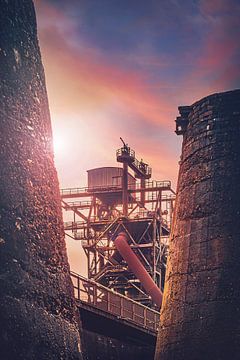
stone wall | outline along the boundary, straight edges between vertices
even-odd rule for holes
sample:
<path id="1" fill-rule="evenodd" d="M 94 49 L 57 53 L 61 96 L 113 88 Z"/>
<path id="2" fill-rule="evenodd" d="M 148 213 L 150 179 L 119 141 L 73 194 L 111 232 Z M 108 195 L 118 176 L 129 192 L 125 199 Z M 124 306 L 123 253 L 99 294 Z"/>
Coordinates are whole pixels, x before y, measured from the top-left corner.
<path id="1" fill-rule="evenodd" d="M 211 95 L 197 102 L 191 106 L 179 108 L 181 116 L 176 120 L 180 127 L 176 131 L 183 134 L 183 145 L 180 165 L 175 216 L 171 237 L 163 304 L 160 322 L 161 326 L 159 334 L 155 360 L 210 360 L 214 359 L 223 360 L 235 360 L 240 358 L 240 261 L 240 90 Z"/>
<path id="2" fill-rule="evenodd" d="M 0 356 L 1 360 L 28 359 L 81 359 L 80 342 L 72 285 L 69 274 L 69 268 L 64 240 L 64 234 L 60 204 L 59 186 L 53 160 L 52 139 L 51 127 L 44 75 L 37 38 L 34 8 L 31 0 L 0 0 L 0 172 Z"/>

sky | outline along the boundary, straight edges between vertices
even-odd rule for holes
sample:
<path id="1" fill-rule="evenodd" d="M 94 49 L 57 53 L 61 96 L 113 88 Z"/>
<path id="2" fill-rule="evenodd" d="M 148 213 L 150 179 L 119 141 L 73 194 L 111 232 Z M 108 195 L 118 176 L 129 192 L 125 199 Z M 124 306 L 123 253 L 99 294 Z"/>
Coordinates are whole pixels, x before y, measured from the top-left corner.
<path id="1" fill-rule="evenodd" d="M 61 187 L 86 186 L 86 170 L 103 166 L 116 166 L 115 150 L 121 146 L 120 136 L 136 151 L 137 157 L 149 163 L 153 169 L 153 179 L 158 180 L 171 180 L 176 187 L 179 160 L 181 149 L 181 138 L 175 134 L 175 119 L 178 114 L 178 106 L 191 104 L 195 101 L 209 94 L 233 89 L 240 88 L 240 0 L 67 0 L 35 0 L 40 44 L 46 77 L 55 146 L 55 160 Z"/>

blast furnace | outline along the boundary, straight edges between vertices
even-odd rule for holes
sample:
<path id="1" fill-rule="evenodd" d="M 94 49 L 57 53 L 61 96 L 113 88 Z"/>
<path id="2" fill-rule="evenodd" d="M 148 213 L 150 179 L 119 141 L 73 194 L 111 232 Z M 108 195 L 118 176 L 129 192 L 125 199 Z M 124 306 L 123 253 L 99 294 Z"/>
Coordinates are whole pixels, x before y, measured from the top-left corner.
<path id="1" fill-rule="evenodd" d="M 208 96 L 190 106 L 179 107 L 180 115 L 176 121 L 176 133 L 183 135 L 183 142 L 178 184 L 176 206 L 170 242 L 165 288 L 156 355 L 155 360 L 210 360 L 214 359 L 223 360 L 229 359 L 234 360 L 239 359 L 240 349 L 240 283 L 239 279 L 240 267 L 240 155 L 240 89 Z"/>

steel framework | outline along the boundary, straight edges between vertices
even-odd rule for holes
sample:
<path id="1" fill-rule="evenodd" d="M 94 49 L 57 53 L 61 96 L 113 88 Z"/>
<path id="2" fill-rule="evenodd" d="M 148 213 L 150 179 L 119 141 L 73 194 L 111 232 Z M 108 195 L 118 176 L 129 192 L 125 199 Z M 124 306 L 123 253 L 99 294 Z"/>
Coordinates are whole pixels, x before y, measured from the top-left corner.
<path id="1" fill-rule="evenodd" d="M 171 187 L 170 181 L 151 181 L 151 170 L 147 164 L 137 160 L 134 152 L 124 143 L 122 148 L 116 151 L 117 161 L 123 163 L 122 181 L 116 185 L 104 185 L 87 188 L 73 188 L 61 190 L 62 204 L 64 211 L 72 211 L 72 221 L 65 223 L 65 230 L 68 236 L 80 241 L 87 257 L 88 267 L 88 278 L 93 280 L 111 289 L 140 302 L 145 305 L 154 307 L 153 303 L 141 284 L 121 256 L 114 245 L 114 240 L 120 231 L 128 234 L 129 244 L 157 285 L 163 289 L 168 244 L 175 194 Z M 129 168 L 132 170 L 137 181 L 133 184 L 129 184 L 128 177 Z"/>

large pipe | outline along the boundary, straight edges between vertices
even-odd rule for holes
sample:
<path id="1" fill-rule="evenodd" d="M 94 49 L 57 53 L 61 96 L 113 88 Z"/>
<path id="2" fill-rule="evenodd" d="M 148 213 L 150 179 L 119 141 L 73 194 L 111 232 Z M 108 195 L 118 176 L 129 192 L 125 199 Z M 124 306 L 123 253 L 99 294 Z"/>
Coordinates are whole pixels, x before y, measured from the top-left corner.
<path id="1" fill-rule="evenodd" d="M 162 293 L 148 273 L 138 258 L 132 250 L 130 246 L 127 241 L 127 237 L 126 233 L 122 232 L 118 234 L 118 235 L 114 242 L 117 249 L 121 255 L 128 265 L 131 270 L 140 281 L 145 290 L 151 297 L 154 303 L 160 307 L 162 302 Z"/>

